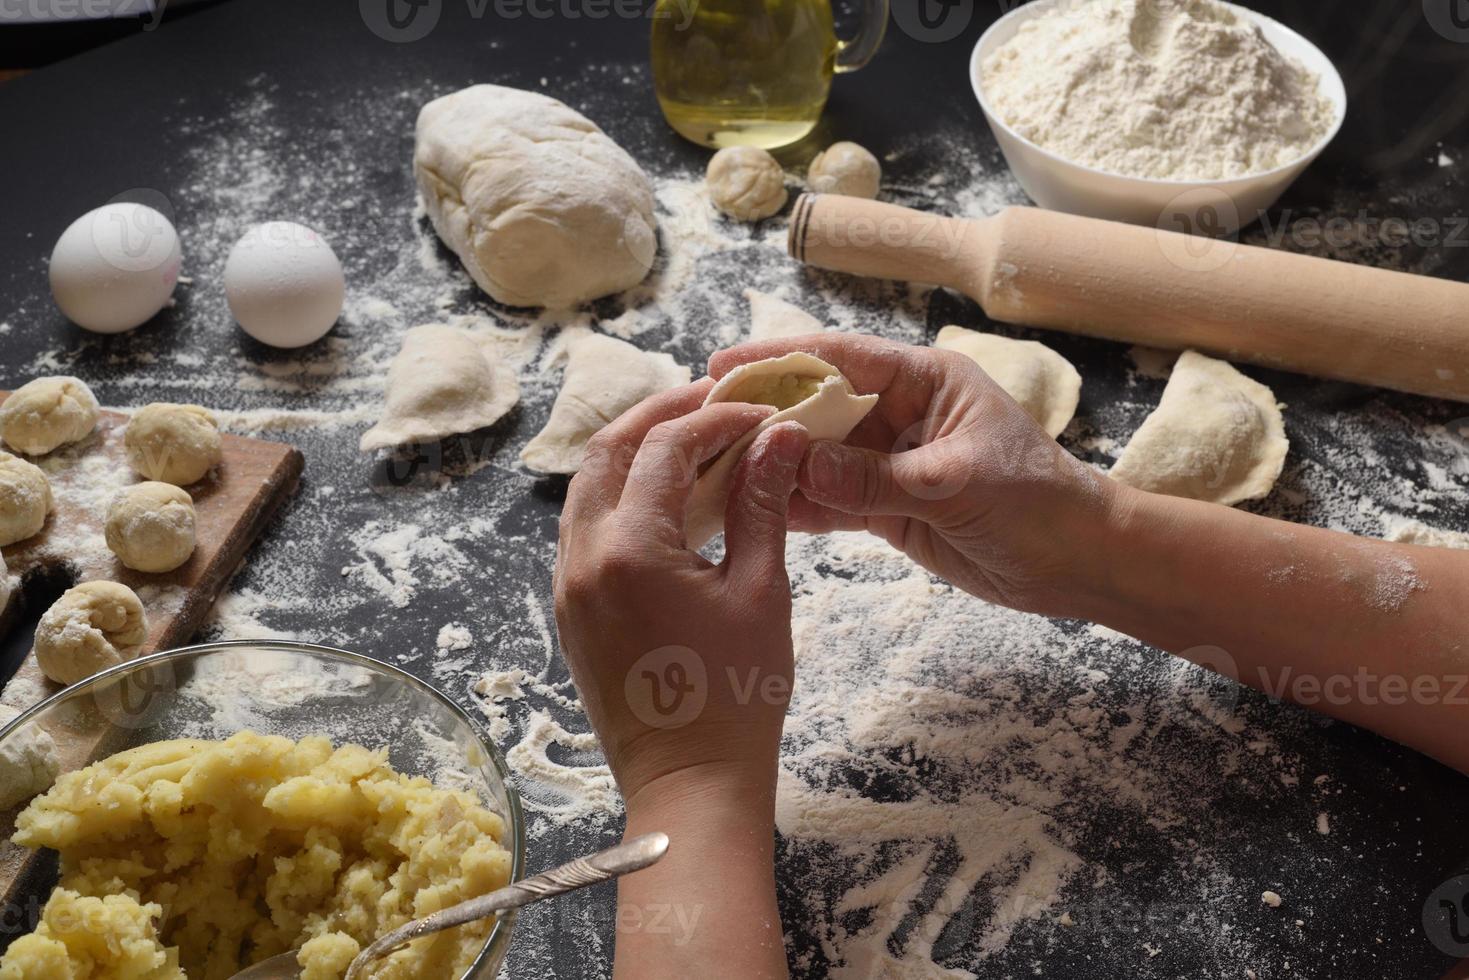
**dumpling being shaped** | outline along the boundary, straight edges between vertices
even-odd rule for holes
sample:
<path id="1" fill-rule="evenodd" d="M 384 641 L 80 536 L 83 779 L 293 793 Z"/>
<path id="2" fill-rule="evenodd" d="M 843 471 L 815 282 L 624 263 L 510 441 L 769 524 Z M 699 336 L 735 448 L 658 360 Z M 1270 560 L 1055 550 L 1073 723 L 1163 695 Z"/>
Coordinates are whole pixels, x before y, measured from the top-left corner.
<path id="1" fill-rule="evenodd" d="M 494 424 L 518 402 L 521 393 L 514 371 L 494 352 L 490 338 L 444 324 L 425 324 L 409 330 L 388 372 L 384 412 L 379 422 L 361 437 L 360 447 L 364 452 L 392 446 L 434 442 L 451 435 L 471 432 Z"/>
<path id="2" fill-rule="evenodd" d="M 1228 505 L 1268 496 L 1281 473 L 1289 446 L 1279 405 L 1270 389 L 1240 373 L 1226 362 L 1186 350 L 1179 358 L 1158 405 L 1135 433 L 1109 474 L 1119 482 L 1147 491 Z"/>
<path id="3" fill-rule="evenodd" d="M 941 329 L 935 342 L 936 347 L 962 353 L 974 361 L 1034 419 L 1055 439 L 1063 432 L 1076 412 L 1082 383 L 1081 376 L 1070 362 L 1050 348 L 1037 342 L 1018 340 L 950 325 Z"/>
<path id="4" fill-rule="evenodd" d="M 564 380 L 545 427 L 528 443 L 519 456 L 527 469 L 548 474 L 573 474 L 581 467 L 587 442 L 606 425 L 649 396 L 691 382 L 691 369 L 678 364 L 668 353 L 644 351 L 631 344 L 601 334 L 587 333 L 569 342 Z"/>
<path id="5" fill-rule="evenodd" d="M 750 305 L 750 324 L 749 339 L 753 341 L 817 334 L 825 331 L 824 325 L 813 315 L 772 295 L 752 289 L 746 289 L 744 294 Z"/>
<path id="6" fill-rule="evenodd" d="M 761 431 L 787 421 L 798 421 L 807 431 L 812 441 L 843 441 L 878 402 L 878 394 L 859 395 L 838 368 L 808 353 L 794 352 L 783 356 L 744 364 L 730 371 L 707 395 L 704 404 L 733 403 L 766 404 L 778 409 L 717 457 L 697 479 L 689 503 L 685 529 L 687 545 L 696 551 L 723 530 L 730 485 L 736 464 Z"/>

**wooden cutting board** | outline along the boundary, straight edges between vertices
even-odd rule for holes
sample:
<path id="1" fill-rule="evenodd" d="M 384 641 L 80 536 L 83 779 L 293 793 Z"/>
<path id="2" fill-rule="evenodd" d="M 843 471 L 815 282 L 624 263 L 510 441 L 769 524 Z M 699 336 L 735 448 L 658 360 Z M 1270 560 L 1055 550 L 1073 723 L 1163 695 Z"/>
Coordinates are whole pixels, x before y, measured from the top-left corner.
<path id="1" fill-rule="evenodd" d="M 148 631 L 140 656 L 182 645 L 191 639 L 251 545 L 296 486 L 303 467 L 303 455 L 288 445 L 223 434 L 223 462 L 205 479 L 187 488 L 196 508 L 196 550 L 186 564 L 169 573 L 149 574 L 128 570 L 109 553 L 102 538 L 108 502 L 121 487 L 142 480 L 127 463 L 122 439 L 128 416 L 105 410 L 90 438 L 38 460 L 51 482 L 55 508 L 40 535 L 2 549 L 10 574 L 22 579 L 7 609 L 0 613 L 0 632 L 14 628 L 20 619 L 30 623 L 43 609 L 23 607 L 37 595 L 53 596 L 73 583 L 101 579 L 122 582 L 139 594 L 147 611 Z M 0 815 L 0 896 L 8 896 L 33 855 L 8 843 L 15 813 Z M 57 738 L 63 772 L 91 762 L 99 747 L 93 740 Z M 40 673 L 32 652 L 12 678 L 0 678 L 7 684 L 37 684 L 45 697 L 62 689 Z"/>

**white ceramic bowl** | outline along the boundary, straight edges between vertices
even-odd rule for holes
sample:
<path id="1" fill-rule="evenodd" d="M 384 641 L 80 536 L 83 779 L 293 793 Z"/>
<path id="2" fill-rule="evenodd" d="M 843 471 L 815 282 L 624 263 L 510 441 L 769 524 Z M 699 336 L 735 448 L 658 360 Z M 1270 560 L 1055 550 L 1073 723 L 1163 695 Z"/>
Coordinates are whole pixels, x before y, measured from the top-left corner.
<path id="1" fill-rule="evenodd" d="M 1320 76 L 1322 94 L 1332 103 L 1336 117 L 1328 133 L 1299 160 L 1274 170 L 1232 180 L 1197 181 L 1136 178 L 1099 170 L 1064 159 L 1021 136 L 993 111 L 984 94 L 980 67 L 992 52 L 1013 38 L 1025 22 L 1072 0 L 1031 0 L 1002 17 L 981 36 L 970 59 L 969 70 L 973 90 L 1006 159 L 1022 188 L 1040 207 L 1087 216 L 1191 232 L 1197 228 L 1226 235 L 1252 223 L 1265 213 L 1338 134 L 1346 116 L 1347 98 L 1342 78 L 1326 54 L 1298 33 L 1272 19 L 1235 4 L 1227 4 L 1239 14 L 1257 23 L 1270 43 Z"/>

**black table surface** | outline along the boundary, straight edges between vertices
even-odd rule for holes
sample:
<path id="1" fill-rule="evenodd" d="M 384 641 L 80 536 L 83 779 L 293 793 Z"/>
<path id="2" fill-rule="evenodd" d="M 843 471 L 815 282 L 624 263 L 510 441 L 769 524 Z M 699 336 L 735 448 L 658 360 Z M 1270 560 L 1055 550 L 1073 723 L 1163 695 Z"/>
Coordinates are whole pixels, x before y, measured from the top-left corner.
<path id="1" fill-rule="evenodd" d="M 708 156 L 665 128 L 646 81 L 647 20 L 586 13 L 608 9 L 594 3 L 503 5 L 427 0 L 418 15 L 438 19 L 423 39 L 393 44 L 369 29 L 374 3 L 237 0 L 0 85 L 0 195 L 0 386 L 15 387 L 44 365 L 85 377 L 107 405 L 160 399 L 244 408 L 280 404 L 267 387 L 233 392 L 174 373 L 154 384 L 148 367 L 161 345 L 186 344 L 203 359 L 265 370 L 285 357 L 250 342 L 231 327 L 216 280 L 226 243 L 204 244 L 220 216 L 202 213 L 188 191 L 190 152 L 237 124 L 239 102 L 266 85 L 274 95 L 273 145 L 290 153 L 291 167 L 356 170 L 362 194 L 349 206 L 286 187 L 273 201 L 289 208 L 240 219 L 293 218 L 314 225 L 335 242 L 403 238 L 411 199 L 412 103 L 398 93 L 490 81 L 567 95 L 653 171 L 698 173 Z M 1344 132 L 1270 217 L 1429 220 L 1441 233 L 1404 246 L 1360 236 L 1345 250 L 1291 238 L 1273 244 L 1469 282 L 1463 158 L 1469 151 L 1469 31 L 1456 26 L 1451 1 L 1322 3 L 1317 0 L 1263 0 L 1255 5 L 1322 45 L 1345 75 L 1352 107 Z M 1352 843 L 1318 854 L 1294 882 L 1296 900 L 1313 911 L 1313 930 L 1266 928 L 1248 913 L 1231 922 L 1263 976 L 1436 979 L 1452 961 L 1424 935 L 1424 900 L 1469 857 L 1462 814 L 1469 782 L 1435 763 L 1348 726 L 1307 723 L 1296 726 L 1292 751 L 1337 773 L 1352 791 L 1333 806 L 1338 838 Z M 141 331 L 109 339 L 87 335 L 65 322 L 46 295 L 45 261 L 56 235 L 82 211 L 137 188 L 155 189 L 174 203 L 187 254 L 207 255 L 213 267 L 185 264 L 200 284 Z M 329 597 L 347 588 L 340 573 L 357 558 L 345 538 L 365 521 L 451 507 L 468 513 L 506 487 L 499 473 L 471 473 L 430 503 L 430 489 L 382 492 L 382 469 L 355 452 L 356 430 L 344 434 L 280 433 L 307 451 L 307 471 L 298 499 L 265 536 L 236 584 L 266 596 L 282 582 Z M 973 40 L 1010 4 L 957 1 L 931 7 L 950 18 L 921 29 L 894 25 L 870 68 L 839 80 L 817 136 L 781 157 L 796 165 L 832 136 L 881 146 L 941 122 L 965 134 L 966 151 L 994 158 L 994 144 L 964 79 Z M 948 929 L 934 951 L 943 964 L 989 977 L 1244 976 L 1236 961 L 1214 959 L 1186 933 L 1220 926 L 1151 892 L 1147 854 L 1129 852 L 1110 865 L 1112 890 L 1090 900 L 1141 910 L 1111 922 L 1107 935 L 1079 926 L 981 958 L 961 929 Z M 408 607 L 325 601 L 310 611 L 282 604 L 271 625 L 387 658 L 431 677 L 425 653 L 445 618 L 464 617 L 492 641 L 484 667 L 542 650 L 552 678 L 566 675 L 513 591 L 424 581 Z M 1351 484 L 1366 466 L 1414 476 L 1414 440 L 1386 431 L 1365 463 L 1330 453 L 1329 417 L 1367 409 L 1414 428 L 1469 416 L 1463 406 L 1256 371 L 1289 406 L 1293 449 Z M 608 975 L 612 931 L 609 892 L 525 912 L 510 961 L 511 973 L 580 977 Z M 548 610 L 551 550 L 565 482 L 523 479 L 518 500 L 497 514 L 502 545 L 465 545 L 484 581 L 518 582 Z M 801 976 L 824 976 L 823 932 L 789 883 L 813 880 L 819 854 L 781 849 L 788 941 Z M 1082 413 L 1115 397 L 1125 385 L 1118 345 L 1051 336 L 1088 378 Z M 1278 829 L 1277 814 L 1221 794 L 1216 805 L 1260 826 L 1256 844 L 1241 844 L 1240 863 L 1268 863 L 1300 843 Z M 528 865 L 538 869 L 618 834 L 615 821 L 534 835 Z M 494 451 L 519 445 L 540 426 L 544 404 L 484 437 Z M 974 304 L 936 292 L 928 322 L 986 323 Z M 1436 504 L 1438 525 L 1469 526 L 1469 492 L 1461 482 Z M 372 281 L 384 265 L 370 250 L 349 254 L 339 245 L 352 284 Z M 383 105 L 366 126 L 338 118 L 335 106 L 378 92 Z M 941 146 L 889 162 L 889 181 L 928 171 Z M 1257 509 L 1307 522 L 1319 516 L 1300 494 Z M 681 361 L 698 365 L 714 347 L 708 338 L 684 337 L 673 344 Z M 464 288 L 456 310 L 492 309 L 472 288 Z M 246 156 L 231 174 L 244 186 L 257 162 Z M 310 408 L 310 391 L 280 398 Z M 350 344 L 359 337 L 348 324 L 334 334 Z M 1266 225 L 1245 234 L 1264 242 Z M 1138 954 L 1149 943 L 1164 955 Z"/>

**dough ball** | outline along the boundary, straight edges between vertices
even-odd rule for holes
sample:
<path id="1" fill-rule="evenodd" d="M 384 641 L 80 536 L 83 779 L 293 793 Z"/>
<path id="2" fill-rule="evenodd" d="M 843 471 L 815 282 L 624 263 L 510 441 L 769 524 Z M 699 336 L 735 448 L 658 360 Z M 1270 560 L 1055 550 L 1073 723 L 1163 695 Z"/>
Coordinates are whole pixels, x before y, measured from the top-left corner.
<path id="1" fill-rule="evenodd" d="M 57 748 L 51 735 L 36 723 L 31 722 L 0 740 L 0 810 L 8 810 L 49 789 L 60 773 L 60 762 Z M 0 704 L 0 727 L 19 717 L 20 711 L 9 705 Z"/>
<path id="2" fill-rule="evenodd" d="M 646 275 L 658 251 L 651 182 L 633 158 L 586 117 L 547 95 L 492 85 L 476 85 L 431 101 L 423 107 L 417 119 L 414 170 L 424 205 L 441 240 L 454 251 L 479 286 L 495 300 L 508 306 L 567 308 L 636 286 Z"/>
<path id="3" fill-rule="evenodd" d="M 757 221 L 774 215 L 785 205 L 788 195 L 784 183 L 784 173 L 780 165 L 768 151 L 754 146 L 735 146 L 722 149 L 711 158 L 706 173 L 706 182 L 713 204 L 724 213 L 740 221 Z"/>
<path id="4" fill-rule="evenodd" d="M 38 466 L 0 450 L 0 546 L 12 544 L 29 538 L 40 532 L 53 505 L 52 493 L 45 473 Z"/>
<path id="5" fill-rule="evenodd" d="M 881 179 L 881 166 L 876 157 L 862 146 L 852 142 L 838 142 L 816 156 L 808 168 L 807 183 L 813 192 L 872 199 L 878 195 Z"/>
<path id="6" fill-rule="evenodd" d="M 1147 491 L 1229 505 L 1268 496 L 1282 471 L 1289 445 L 1279 404 L 1268 387 L 1242 374 L 1229 363 L 1186 350 L 1177 361 L 1158 406 L 1134 434 L 1108 475 L 1120 482 Z"/>
<path id="7" fill-rule="evenodd" d="M 223 269 L 223 283 L 230 311 L 241 328 L 255 340 L 276 348 L 294 349 L 315 343 L 329 332 L 341 313 L 345 295 L 345 280 L 340 262 L 328 243 L 311 228 L 289 221 L 274 221 L 252 226 L 234 245 Z"/>
<path id="8" fill-rule="evenodd" d="M 169 302 L 180 272 L 181 254 L 177 232 L 165 214 L 139 203 L 119 202 L 102 206 L 81 216 L 64 231 L 56 243 L 49 264 L 49 279 L 53 298 L 64 315 L 81 328 L 109 335 L 133 329 L 153 317 Z"/>
<path id="9" fill-rule="evenodd" d="M 66 685 L 73 684 L 107 668 L 136 658 L 147 633 L 145 612 L 138 596 L 126 586 L 111 581 L 90 581 L 68 590 L 42 615 L 35 634 L 35 656 L 40 669 L 50 680 Z"/>
<path id="10" fill-rule="evenodd" d="M 152 403 L 137 411 L 127 426 L 124 439 L 127 454 L 132 467 L 147 479 L 185 486 L 201 480 L 222 458 L 222 441 L 214 415 L 204 408 L 194 405 Z"/>
<path id="11" fill-rule="evenodd" d="M 105 536 L 108 547 L 126 567 L 140 572 L 161 573 L 175 569 L 187 562 L 195 547 L 195 510 L 191 496 L 179 487 L 164 482 L 145 482 L 125 488 L 115 499 L 108 510 L 105 528 Z"/>
<path id="12" fill-rule="evenodd" d="M 36 379 L 15 390 L 0 406 L 0 438 L 15 450 L 28 455 L 43 455 L 63 445 L 81 440 L 92 432 L 98 420 L 99 408 L 97 400 L 87 385 L 75 377 L 57 376 Z"/>

